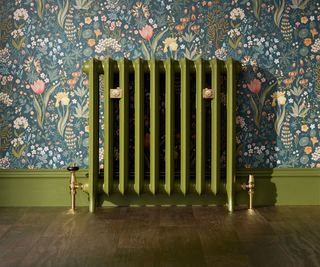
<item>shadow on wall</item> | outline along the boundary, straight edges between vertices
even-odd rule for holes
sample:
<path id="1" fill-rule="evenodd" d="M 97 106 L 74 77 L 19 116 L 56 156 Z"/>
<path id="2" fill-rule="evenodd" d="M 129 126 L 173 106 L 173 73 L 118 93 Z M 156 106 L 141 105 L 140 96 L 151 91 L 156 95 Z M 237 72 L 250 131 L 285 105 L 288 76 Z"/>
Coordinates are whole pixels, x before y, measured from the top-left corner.
<path id="1" fill-rule="evenodd" d="M 275 206 L 278 200 L 277 198 L 278 196 L 276 185 L 272 180 L 273 174 L 273 169 L 243 169 L 237 171 L 237 181 L 242 184 L 244 183 L 248 183 L 248 175 L 253 174 L 255 178 L 255 185 L 253 199 L 253 206 L 257 207 L 258 206 Z M 239 190 L 236 194 L 236 203 L 242 205 L 248 205 L 248 191 Z"/>
<path id="2" fill-rule="evenodd" d="M 250 66 L 251 67 L 244 67 L 244 71 L 238 76 L 237 107 L 237 113 L 236 117 L 237 129 L 237 148 L 238 168 L 271 168 L 276 167 L 277 155 L 277 138 L 285 119 L 285 112 L 286 98 L 283 93 L 278 91 L 278 80 L 270 73 L 263 69 Z M 288 134 L 291 134 L 288 128 Z"/>
<path id="3" fill-rule="evenodd" d="M 242 183 L 248 181 L 248 176 L 244 177 L 242 173 L 255 175 L 254 206 L 275 205 L 277 202 L 277 189 L 275 184 L 271 181 L 273 170 L 277 165 L 278 155 L 277 140 L 281 130 L 288 144 L 291 140 L 288 120 L 285 119 L 286 105 L 287 100 L 284 93 L 279 88 L 278 79 L 272 74 L 266 70 L 255 66 L 252 62 L 248 62 L 248 66 L 243 66 L 243 71 L 237 76 L 237 113 L 236 117 L 237 129 L 237 177 L 237 181 Z M 246 191 L 237 193 L 237 203 L 246 205 L 248 196 Z M 251 169 L 259 168 L 260 172 L 251 171 Z"/>

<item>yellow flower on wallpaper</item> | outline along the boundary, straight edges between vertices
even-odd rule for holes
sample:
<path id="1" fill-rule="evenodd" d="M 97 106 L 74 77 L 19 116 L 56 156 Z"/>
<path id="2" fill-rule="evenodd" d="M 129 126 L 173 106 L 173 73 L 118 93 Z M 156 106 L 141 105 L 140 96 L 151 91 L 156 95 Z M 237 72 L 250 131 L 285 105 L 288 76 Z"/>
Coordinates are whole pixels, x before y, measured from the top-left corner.
<path id="1" fill-rule="evenodd" d="M 97 38 L 98 37 L 101 35 L 102 35 L 102 33 L 100 29 L 95 29 L 94 32 Z"/>
<path id="2" fill-rule="evenodd" d="M 312 33 L 312 37 L 313 37 L 318 34 L 318 32 L 316 28 L 313 28 L 311 29 L 310 30 L 311 35 Z"/>
<path id="3" fill-rule="evenodd" d="M 164 40 L 166 41 L 163 41 L 164 47 L 164 51 L 165 53 L 168 51 L 168 47 L 171 51 L 176 51 L 178 47 L 178 45 L 176 41 L 176 38 L 169 37 Z"/>
<path id="4" fill-rule="evenodd" d="M 302 16 L 304 17 L 301 17 L 301 23 L 306 24 L 308 22 L 308 18 L 306 16 Z"/>
<path id="5" fill-rule="evenodd" d="M 312 44 L 312 39 L 310 38 L 305 38 L 304 41 L 304 45 L 309 46 Z"/>
<path id="6" fill-rule="evenodd" d="M 70 100 L 68 96 L 69 93 L 67 92 L 68 93 L 62 92 L 60 92 L 56 94 L 55 99 L 56 97 L 56 102 L 55 107 L 59 107 L 60 102 L 61 104 L 61 105 L 65 106 L 69 105 Z"/>
<path id="7" fill-rule="evenodd" d="M 88 24 L 89 24 L 93 21 L 92 20 L 90 17 L 86 17 L 85 19 L 85 23 Z"/>
<path id="8" fill-rule="evenodd" d="M 315 136 L 311 138 L 311 141 L 314 146 L 317 142 L 318 144 L 318 141 L 317 136 L 316 138 Z"/>
<path id="9" fill-rule="evenodd" d="M 277 91 L 279 92 L 274 92 L 272 95 L 273 100 L 272 105 L 273 106 L 277 105 L 276 104 L 276 100 L 277 101 L 279 105 L 285 105 L 286 101 L 285 92 L 281 92 Z"/>
<path id="10" fill-rule="evenodd" d="M 301 130 L 304 132 L 307 132 L 309 128 L 306 124 L 305 124 L 301 126 Z"/>
<path id="11" fill-rule="evenodd" d="M 304 151 L 307 155 L 311 153 L 312 153 L 313 150 L 312 147 L 308 146 L 307 145 L 304 149 Z"/>
<path id="12" fill-rule="evenodd" d="M 96 42 L 95 39 L 89 39 L 88 38 L 87 43 L 90 47 L 94 46 Z"/>

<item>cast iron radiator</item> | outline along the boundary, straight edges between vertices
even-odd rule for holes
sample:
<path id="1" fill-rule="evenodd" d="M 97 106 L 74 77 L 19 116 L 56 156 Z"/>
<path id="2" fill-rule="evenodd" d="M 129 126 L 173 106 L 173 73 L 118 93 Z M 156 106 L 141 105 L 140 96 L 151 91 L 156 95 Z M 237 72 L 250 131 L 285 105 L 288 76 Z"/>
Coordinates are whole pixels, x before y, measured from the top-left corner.
<path id="1" fill-rule="evenodd" d="M 195 194 L 200 196 L 209 193 L 212 197 L 223 191 L 227 193 L 227 201 L 228 209 L 232 212 L 234 204 L 235 169 L 235 81 L 237 62 L 230 58 L 224 62 L 217 59 L 207 60 L 200 59 L 193 61 L 186 59 L 176 60 L 170 59 L 162 61 L 152 59 L 147 61 L 140 59 L 130 61 L 126 59 L 116 60 L 109 58 L 101 61 L 94 59 L 85 62 L 83 68 L 89 79 L 89 181 L 88 186 L 90 211 L 94 211 L 101 191 L 107 197 L 117 194 L 125 198 L 129 192 L 139 196 L 146 194 L 155 195 L 164 194 L 171 196 L 174 192 L 182 195 Z M 99 77 L 103 73 L 104 119 L 104 171 L 100 174 L 99 161 Z M 220 166 L 221 144 L 220 124 L 224 125 L 226 131 L 222 134 L 226 141 L 225 149 L 226 155 L 224 176 L 224 183 L 220 182 L 222 176 Z M 145 115 L 148 111 L 149 119 L 149 162 L 147 172 L 145 161 Z M 114 158 L 115 105 L 117 107 L 118 129 L 118 165 L 116 170 Z M 191 175 L 190 150 L 190 135 L 193 130 L 195 150 L 194 173 Z M 221 120 L 220 101 L 221 89 L 225 89 L 226 101 L 226 107 L 225 116 Z M 175 140 L 177 128 L 180 132 L 179 159 L 177 163 Z M 129 160 L 129 135 L 133 135 L 134 145 L 133 160 Z M 164 97 L 164 117 L 160 119 L 160 99 L 162 92 Z M 193 106 L 195 110 L 195 125 L 190 125 L 190 111 Z M 209 144 L 210 173 L 208 178 L 206 160 Z M 162 169 L 159 156 L 164 151 L 164 165 Z M 133 95 L 130 101 L 129 81 L 132 82 Z M 129 116 L 133 116 L 134 126 L 129 125 Z M 224 77 L 226 88 L 222 88 L 221 77 Z M 210 133 L 206 133 L 206 127 L 211 124 Z M 161 139 L 161 127 L 164 131 L 164 140 Z M 190 84 L 194 84 L 194 91 L 190 89 Z M 160 152 L 160 142 L 164 143 Z M 209 117 L 205 112 L 209 109 Z M 134 166 L 131 171 L 129 165 Z"/>

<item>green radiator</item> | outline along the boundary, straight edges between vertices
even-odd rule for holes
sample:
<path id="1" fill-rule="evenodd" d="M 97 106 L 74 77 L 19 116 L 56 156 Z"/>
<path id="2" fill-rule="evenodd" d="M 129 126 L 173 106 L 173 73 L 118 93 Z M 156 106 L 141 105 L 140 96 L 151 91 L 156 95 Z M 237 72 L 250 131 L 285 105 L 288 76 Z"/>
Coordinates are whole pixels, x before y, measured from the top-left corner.
<path id="1" fill-rule="evenodd" d="M 94 211 L 101 191 L 107 196 L 120 193 L 125 199 L 128 192 L 133 192 L 138 196 L 144 193 L 155 195 L 164 194 L 169 196 L 174 192 L 184 195 L 209 193 L 213 197 L 221 191 L 226 191 L 228 209 L 232 212 L 234 205 L 235 166 L 235 82 L 236 62 L 230 58 L 225 61 L 214 59 L 209 61 L 201 59 L 194 61 L 183 59 L 177 61 L 171 59 L 160 61 L 154 59 L 147 61 L 140 59 L 130 61 L 126 59 L 116 60 L 109 58 L 102 61 L 92 59 L 84 63 L 83 69 L 89 77 L 89 181 L 88 188 L 90 204 L 90 211 Z M 104 77 L 104 162 L 103 183 L 99 178 L 99 77 L 102 73 Z M 159 142 L 160 144 L 159 90 L 165 90 L 165 165 L 163 178 L 160 177 Z M 196 118 L 195 178 L 190 180 L 190 101 L 194 97 Z M 150 164 L 148 176 L 146 175 L 144 165 L 144 132 L 145 94 L 149 93 L 150 139 Z M 113 156 L 114 152 L 114 107 L 115 101 L 119 101 L 119 170 L 116 175 Z M 220 123 L 226 124 L 226 160 L 225 183 L 221 183 L 220 158 Z M 221 123 L 220 109 L 220 95 L 221 87 L 220 78 L 222 74 L 226 76 L 226 117 Z M 134 129 L 129 127 L 129 74 L 134 80 Z M 175 145 L 175 130 L 180 128 L 180 169 L 178 173 L 175 169 L 174 149 Z M 134 131 L 134 170 L 132 175 L 129 171 L 129 135 L 130 131 Z M 211 155 L 210 178 L 207 177 L 205 166 L 206 148 L 208 142 L 211 146 Z M 175 105 L 175 94 L 174 83 L 178 74 L 180 81 L 180 106 Z M 205 106 L 206 102 L 210 102 L 211 116 L 210 121 L 205 115 Z M 210 137 L 205 132 L 206 123 L 211 123 Z M 195 82 L 195 95 L 191 95 L 190 86 L 191 82 Z M 175 123 L 176 113 L 180 116 L 180 126 Z M 160 88 L 160 72 L 164 82 L 164 89 Z M 211 86 L 204 87 L 209 74 Z M 146 72 L 149 77 L 147 87 L 145 77 Z M 146 87 L 150 88 L 146 93 Z M 115 81 L 117 76 L 117 85 Z"/>

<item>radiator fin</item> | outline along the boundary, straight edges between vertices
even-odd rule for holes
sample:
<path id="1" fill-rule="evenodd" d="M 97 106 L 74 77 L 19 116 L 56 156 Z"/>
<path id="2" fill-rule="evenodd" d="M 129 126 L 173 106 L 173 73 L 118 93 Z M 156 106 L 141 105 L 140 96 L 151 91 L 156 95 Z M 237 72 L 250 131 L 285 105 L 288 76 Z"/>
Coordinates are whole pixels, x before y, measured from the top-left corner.
<path id="1" fill-rule="evenodd" d="M 190 61 L 187 59 L 180 60 L 181 76 L 181 99 L 180 97 L 181 105 L 180 103 L 181 109 L 181 148 L 180 152 L 181 156 L 181 165 L 180 163 L 181 168 L 180 170 L 181 180 L 180 185 L 181 191 L 185 196 L 188 192 L 190 171 Z"/>
<path id="2" fill-rule="evenodd" d="M 127 187 L 128 183 L 129 169 L 129 156 L 128 158 L 129 152 L 129 63 L 127 59 L 122 59 L 118 61 L 119 75 L 119 79 L 120 87 L 122 91 L 122 96 L 119 101 L 119 190 L 121 194 L 125 194 Z"/>
<path id="3" fill-rule="evenodd" d="M 114 166 L 113 158 L 114 152 L 113 143 L 114 122 L 113 117 L 114 119 L 114 112 L 113 114 L 114 107 L 112 99 L 110 97 L 110 89 L 114 88 L 113 80 L 114 74 L 114 68 L 113 66 L 116 62 L 109 58 L 104 61 L 103 65 L 104 71 L 104 191 L 108 196 L 112 191 L 113 186 Z"/>
<path id="4" fill-rule="evenodd" d="M 152 194 L 156 194 L 158 192 L 159 182 L 159 62 L 154 59 L 149 61 L 150 75 L 150 190 Z"/>
<path id="5" fill-rule="evenodd" d="M 174 101 L 175 94 L 173 60 L 169 59 L 164 62 L 166 82 L 165 89 L 165 191 L 169 196 L 172 192 L 174 181 L 174 152 L 175 124 L 175 118 L 174 109 L 175 99 Z"/>
<path id="6" fill-rule="evenodd" d="M 202 59 L 200 59 L 195 62 L 196 72 L 196 190 L 199 195 L 201 195 L 203 191 L 205 178 L 205 138 L 206 140 L 205 131 L 205 105 L 204 100 L 202 96 L 202 91 L 204 87 L 205 81 L 204 63 Z"/>
<path id="7" fill-rule="evenodd" d="M 135 160 L 134 179 L 134 188 L 135 192 L 139 195 L 142 193 L 144 180 L 144 77 L 143 60 L 137 59 L 133 62 L 134 70 L 134 81 L 135 85 L 134 90 L 134 105 L 135 111 L 134 109 L 135 133 L 135 142 L 134 146 L 135 155 L 134 162 Z"/>

